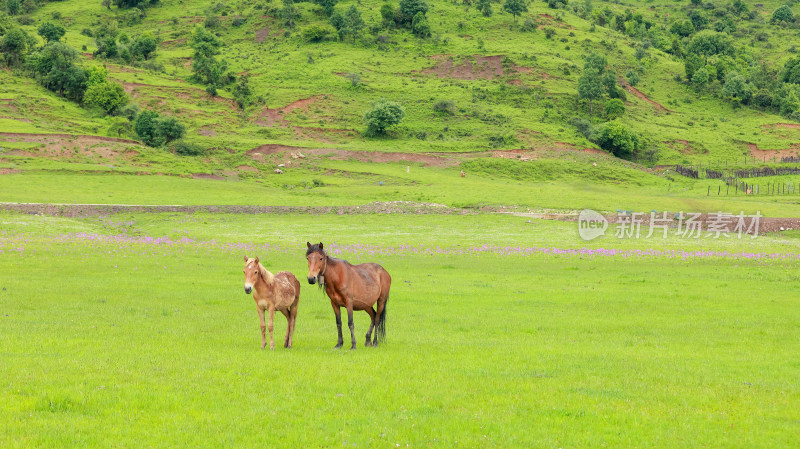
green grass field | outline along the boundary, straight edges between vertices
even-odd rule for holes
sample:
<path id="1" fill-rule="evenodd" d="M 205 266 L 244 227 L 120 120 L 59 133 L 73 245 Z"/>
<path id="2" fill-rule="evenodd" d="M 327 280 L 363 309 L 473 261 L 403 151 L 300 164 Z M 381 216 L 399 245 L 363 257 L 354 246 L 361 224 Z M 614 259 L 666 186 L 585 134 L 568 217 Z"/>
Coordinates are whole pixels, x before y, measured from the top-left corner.
<path id="1" fill-rule="evenodd" d="M 791 447 L 797 439 L 798 365 L 797 239 L 792 235 L 694 242 L 677 239 L 634 241 L 606 238 L 586 243 L 578 239 L 575 224 L 490 215 L 456 216 L 355 216 L 168 214 L 118 215 L 74 219 L 1 213 L 0 218 L 0 288 L 0 389 L 0 447 L 174 447 L 178 446 L 363 447 Z M 305 240 L 319 241 L 352 262 L 377 261 L 393 275 L 386 343 L 376 349 L 362 347 L 367 314 L 356 314 L 357 351 L 335 350 L 335 325 L 328 299 L 306 281 Z M 303 284 L 293 349 L 261 350 L 257 315 L 251 297 L 242 292 L 241 256 L 260 255 L 270 271 L 291 270 Z M 641 256 L 563 253 L 577 248 L 669 251 L 696 250 L 795 255 L 782 258 Z M 285 332 L 285 320 L 276 317 L 276 340 Z M 526 251 L 549 246 L 563 251 Z"/>

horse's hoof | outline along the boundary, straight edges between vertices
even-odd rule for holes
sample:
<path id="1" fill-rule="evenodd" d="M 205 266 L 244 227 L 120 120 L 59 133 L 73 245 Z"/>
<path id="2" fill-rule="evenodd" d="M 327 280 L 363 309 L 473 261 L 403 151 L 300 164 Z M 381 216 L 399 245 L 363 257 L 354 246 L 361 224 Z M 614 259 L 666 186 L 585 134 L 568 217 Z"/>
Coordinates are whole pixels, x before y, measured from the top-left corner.
<path id="1" fill-rule="evenodd" d="M 356 345 L 352 345 L 351 348 L 351 350 L 355 350 L 356 349 Z"/>
<path id="2" fill-rule="evenodd" d="M 334 348 L 335 349 L 341 349 L 343 345 L 340 343 L 341 344 L 337 344 Z"/>

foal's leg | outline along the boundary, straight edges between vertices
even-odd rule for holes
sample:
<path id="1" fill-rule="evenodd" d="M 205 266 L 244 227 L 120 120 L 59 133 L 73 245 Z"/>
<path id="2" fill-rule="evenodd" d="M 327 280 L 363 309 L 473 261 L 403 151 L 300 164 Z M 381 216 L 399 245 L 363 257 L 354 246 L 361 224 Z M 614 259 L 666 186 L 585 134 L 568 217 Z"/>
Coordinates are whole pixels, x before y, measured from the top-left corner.
<path id="1" fill-rule="evenodd" d="M 266 329 L 265 318 L 264 310 L 257 306 L 257 310 L 259 315 L 262 340 L 261 349 L 265 348 L 266 344 L 266 338 L 265 333 Z"/>
<path id="2" fill-rule="evenodd" d="M 285 317 L 287 321 L 287 326 L 286 335 L 284 341 L 284 348 L 288 348 L 289 346 L 289 339 L 291 328 L 291 309 L 287 309 L 283 311 L 282 312 Z"/>
<path id="3" fill-rule="evenodd" d="M 341 348 L 343 345 L 342 324 L 341 317 L 341 312 L 340 307 L 332 304 L 334 310 L 338 332 L 338 340 L 335 349 Z"/>
<path id="4" fill-rule="evenodd" d="M 353 308 L 352 300 L 347 307 L 348 319 L 348 326 L 350 330 L 351 336 L 351 350 L 356 348 L 356 342 L 354 334 Z"/>
<path id="5" fill-rule="evenodd" d="M 293 336 L 298 309 L 297 306 L 297 301 L 294 305 L 290 310 L 291 311 L 290 316 L 291 316 L 289 325 L 290 329 L 288 339 L 288 348 L 291 348 L 293 343 Z"/>
<path id="6" fill-rule="evenodd" d="M 275 309 L 274 306 L 270 306 L 269 309 L 269 318 L 268 327 L 270 339 L 270 350 L 274 350 L 273 328 L 273 325 Z"/>
<path id="7" fill-rule="evenodd" d="M 371 320 L 369 329 L 366 335 L 366 339 L 365 346 L 367 347 L 372 346 L 371 336 L 375 322 L 376 314 L 373 308 L 370 307 L 364 310 L 370 315 Z"/>

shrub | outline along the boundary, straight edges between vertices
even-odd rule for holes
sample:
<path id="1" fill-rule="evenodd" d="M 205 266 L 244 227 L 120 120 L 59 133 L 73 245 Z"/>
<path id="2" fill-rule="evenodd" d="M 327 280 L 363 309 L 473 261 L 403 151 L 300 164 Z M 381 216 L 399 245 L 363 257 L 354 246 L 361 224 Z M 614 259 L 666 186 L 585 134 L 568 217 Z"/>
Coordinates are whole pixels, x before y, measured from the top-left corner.
<path id="1" fill-rule="evenodd" d="M 83 100 L 85 105 L 89 107 L 96 107 L 102 110 L 106 113 L 112 113 L 126 104 L 128 100 L 123 88 L 120 84 L 109 82 L 107 81 L 90 84 L 84 94 Z"/>
<path id="2" fill-rule="evenodd" d="M 771 19 L 771 23 L 790 23 L 794 21 L 793 13 L 791 9 L 788 5 L 783 5 L 774 11 Z"/>
<path id="3" fill-rule="evenodd" d="M 625 107 L 623 101 L 616 98 L 608 100 L 605 104 L 605 113 L 608 118 L 613 120 L 622 116 L 625 112 Z"/>
<path id="4" fill-rule="evenodd" d="M 201 155 L 205 153 L 205 148 L 198 144 L 193 143 L 182 140 L 179 140 L 174 142 L 171 146 L 171 150 L 177 154 L 185 156 L 197 156 Z"/>
<path id="5" fill-rule="evenodd" d="M 633 155 L 640 147 L 640 140 L 638 136 L 622 123 L 617 120 L 613 120 L 604 124 L 598 131 L 595 137 L 596 141 L 600 147 L 620 158 L 627 158 Z"/>
<path id="6" fill-rule="evenodd" d="M 434 104 L 433 110 L 437 113 L 445 115 L 453 115 L 455 111 L 455 106 L 453 100 L 441 100 Z"/>
<path id="7" fill-rule="evenodd" d="M 388 128 L 401 122 L 405 115 L 405 111 L 401 105 L 395 101 L 381 100 L 373 104 L 372 109 L 365 114 L 365 121 L 366 127 L 365 136 L 370 137 L 385 135 Z"/>
<path id="8" fill-rule="evenodd" d="M 314 24 L 307 27 L 302 30 L 301 34 L 304 40 L 308 42 L 320 42 L 325 40 L 329 37 L 333 30 L 329 27 Z"/>

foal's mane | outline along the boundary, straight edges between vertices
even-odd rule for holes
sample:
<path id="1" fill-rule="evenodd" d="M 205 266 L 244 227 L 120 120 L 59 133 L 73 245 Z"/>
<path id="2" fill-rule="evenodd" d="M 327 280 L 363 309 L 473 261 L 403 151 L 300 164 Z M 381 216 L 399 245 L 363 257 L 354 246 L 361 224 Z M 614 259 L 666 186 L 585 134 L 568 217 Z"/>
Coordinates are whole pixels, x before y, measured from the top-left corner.
<path id="1" fill-rule="evenodd" d="M 270 285 L 273 283 L 274 279 L 274 275 L 265 268 L 259 261 L 257 269 L 258 269 L 259 273 L 267 284 Z M 248 263 L 253 262 L 256 260 L 251 258 L 248 262 Z"/>

